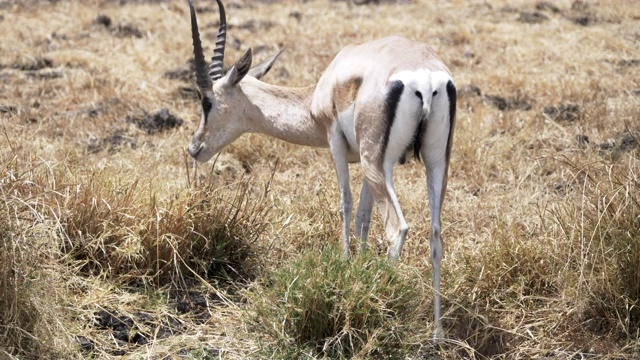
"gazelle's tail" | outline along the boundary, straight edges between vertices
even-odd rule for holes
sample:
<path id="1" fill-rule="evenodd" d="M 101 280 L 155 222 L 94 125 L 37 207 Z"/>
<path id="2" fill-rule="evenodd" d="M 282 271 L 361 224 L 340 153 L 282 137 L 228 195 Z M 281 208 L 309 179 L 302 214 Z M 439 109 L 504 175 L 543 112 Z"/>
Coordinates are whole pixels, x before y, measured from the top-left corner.
<path id="1" fill-rule="evenodd" d="M 443 72 L 429 72 L 425 80 L 413 83 L 416 88 L 415 94 L 420 98 L 422 105 L 422 114 L 414 140 L 414 156 L 419 161 L 423 143 L 425 140 L 425 132 L 430 122 L 445 121 L 449 123 L 450 130 L 448 135 L 447 144 L 447 160 L 449 157 L 452 137 L 453 135 L 453 126 L 455 119 L 457 94 L 455 86 L 449 75 Z"/>

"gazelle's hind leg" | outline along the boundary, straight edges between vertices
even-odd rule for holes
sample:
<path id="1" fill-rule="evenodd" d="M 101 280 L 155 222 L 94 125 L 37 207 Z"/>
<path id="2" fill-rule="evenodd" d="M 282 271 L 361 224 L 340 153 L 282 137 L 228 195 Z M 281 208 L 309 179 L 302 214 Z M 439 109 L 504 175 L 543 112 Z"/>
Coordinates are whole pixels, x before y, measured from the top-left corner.
<path id="1" fill-rule="evenodd" d="M 360 242 L 360 251 L 363 252 L 366 248 L 366 243 L 370 226 L 373 204 L 373 198 L 366 179 L 363 183 L 360 194 L 360 198 L 355 219 L 355 236 Z"/>
<path id="2" fill-rule="evenodd" d="M 388 199 L 387 204 L 387 210 L 388 214 L 385 221 L 385 229 L 390 245 L 387 253 L 389 260 L 397 260 L 401 254 L 408 230 L 408 226 L 402 214 L 393 184 L 392 173 L 393 165 L 391 165 L 389 169 L 385 169 L 385 174 L 386 192 Z"/>
<path id="3" fill-rule="evenodd" d="M 392 179 L 392 173 L 393 165 L 384 168 L 378 164 L 382 162 L 374 158 L 368 158 L 367 153 L 361 155 L 361 160 L 366 180 L 372 196 L 379 209 L 384 225 L 386 237 L 390 244 L 387 254 L 390 260 L 397 260 L 401 253 L 408 229 L 406 222 L 402 214 L 394 189 Z"/>
<path id="4" fill-rule="evenodd" d="M 414 142 L 414 137 L 419 125 L 422 109 L 422 103 L 419 97 L 415 95 L 413 90 L 404 93 L 407 87 L 401 78 L 395 79 L 391 78 L 383 100 L 368 107 L 372 109 L 381 106 L 379 117 L 372 116 L 370 111 L 366 120 L 370 124 L 377 124 L 381 126 L 360 126 L 361 134 L 360 144 L 369 144 L 360 148 L 360 157 L 368 186 L 379 209 L 384 223 L 386 237 L 390 244 L 388 251 L 388 257 L 392 260 L 398 259 L 401 254 L 408 228 L 400 207 L 393 184 L 393 167 L 406 152 L 408 147 Z M 356 118 L 356 123 L 365 124 L 364 119 Z"/>
<path id="5" fill-rule="evenodd" d="M 446 183 L 447 171 L 445 163 L 430 163 L 426 160 L 427 181 L 428 187 L 429 203 L 431 215 L 430 254 L 430 259 L 432 264 L 433 284 L 435 293 L 434 296 L 434 317 L 436 325 L 434 336 L 434 341 L 443 337 L 443 331 L 440 319 L 441 319 L 440 307 L 441 307 L 440 289 L 441 263 L 443 252 L 443 246 L 441 234 L 441 228 L 440 217 Z"/>
<path id="6" fill-rule="evenodd" d="M 392 260 L 398 259 L 402 252 L 408 228 L 400 207 L 393 184 L 393 167 L 405 154 L 415 141 L 416 132 L 420 129 L 420 124 L 425 108 L 422 100 L 431 92 L 430 82 L 423 80 L 417 81 L 414 74 L 407 72 L 400 72 L 390 78 L 382 98 L 371 101 L 363 107 L 368 109 L 366 119 L 356 115 L 356 132 L 359 136 L 360 150 L 360 157 L 368 187 L 380 211 L 384 224 L 386 236 L 390 244 L 388 251 L 388 257 Z M 426 88 L 424 95 L 418 89 Z"/>
<path id="7" fill-rule="evenodd" d="M 427 120 L 421 153 L 426 167 L 427 185 L 431 218 L 430 249 L 430 256 L 433 270 L 434 300 L 434 313 L 435 325 L 434 342 L 443 337 L 443 331 L 441 323 L 441 297 L 440 292 L 441 262 L 443 254 L 443 243 L 441 235 L 441 211 L 447 185 L 448 169 L 454 129 L 456 102 L 456 89 L 449 77 L 444 77 L 437 86 L 433 86 L 439 91 L 433 93 L 432 110 Z"/>

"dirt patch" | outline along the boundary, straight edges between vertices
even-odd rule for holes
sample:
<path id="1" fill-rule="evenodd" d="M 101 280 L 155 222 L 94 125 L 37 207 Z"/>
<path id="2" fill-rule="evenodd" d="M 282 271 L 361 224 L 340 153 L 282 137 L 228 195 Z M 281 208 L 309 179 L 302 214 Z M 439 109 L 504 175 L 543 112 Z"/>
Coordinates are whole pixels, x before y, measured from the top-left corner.
<path id="1" fill-rule="evenodd" d="M 122 356 L 132 351 L 139 346 L 149 344 L 157 340 L 165 339 L 183 334 L 187 329 L 183 323 L 185 317 L 191 318 L 191 322 L 198 325 L 204 324 L 211 320 L 211 307 L 216 306 L 223 306 L 224 303 L 214 292 L 172 289 L 169 294 L 170 302 L 175 301 L 176 314 L 180 314 L 180 318 L 172 312 L 155 313 L 137 310 L 125 312 L 117 308 L 101 306 L 93 313 L 90 326 L 100 333 L 99 337 L 109 341 L 98 341 L 94 338 L 82 335 L 75 335 L 76 343 L 85 354 L 96 351 L 108 353 L 112 355 Z M 217 349 L 209 348 L 210 353 L 218 353 Z M 181 353 L 188 354 L 189 350 L 185 349 Z"/>
<path id="2" fill-rule="evenodd" d="M 587 11 L 589 9 L 589 5 L 587 2 L 580 0 L 575 0 L 572 4 L 570 13 L 566 14 L 566 18 L 578 25 L 585 26 L 589 26 L 595 24 L 597 21 L 597 17 L 593 14 Z"/>
<path id="3" fill-rule="evenodd" d="M 107 28 L 110 28 L 112 24 L 112 22 L 111 18 L 103 14 L 99 14 L 94 21 L 95 24 L 101 25 Z"/>
<path id="4" fill-rule="evenodd" d="M 169 109 L 163 108 L 162 109 L 152 114 L 150 114 L 145 111 L 143 117 L 127 117 L 125 122 L 132 123 L 149 134 L 165 131 L 182 125 L 184 121 L 180 118 L 170 113 Z"/>
<path id="5" fill-rule="evenodd" d="M 166 79 L 179 80 L 186 82 L 192 82 L 194 78 L 195 70 L 194 59 L 189 59 L 184 65 L 170 70 L 165 71 L 163 75 Z"/>
<path id="6" fill-rule="evenodd" d="M 549 11 L 555 13 L 560 13 L 561 11 L 557 6 L 552 3 L 545 1 L 541 1 L 537 3 L 536 4 L 535 9 L 541 11 Z"/>
<path id="7" fill-rule="evenodd" d="M 463 85 L 458 89 L 457 90 L 457 94 L 458 98 L 463 98 L 467 97 L 480 96 L 482 95 L 481 90 L 479 87 L 473 84 L 465 84 L 467 85 Z"/>
<path id="8" fill-rule="evenodd" d="M 95 349 L 95 346 L 93 342 L 86 337 L 84 336 L 76 336 L 75 339 L 77 343 L 80 347 L 83 352 L 89 352 Z"/>
<path id="9" fill-rule="evenodd" d="M 97 105 L 86 108 L 79 112 L 85 114 L 90 118 L 94 118 L 112 108 L 112 107 L 121 103 L 120 98 L 110 98 L 97 104 Z"/>
<path id="10" fill-rule="evenodd" d="M 60 78 L 64 77 L 65 74 L 64 71 L 49 69 L 42 69 L 44 70 L 34 71 L 26 71 L 25 74 L 30 77 L 37 78 L 37 79 L 48 80 Z"/>
<path id="11" fill-rule="evenodd" d="M 132 149 L 137 149 L 137 140 L 133 137 L 126 135 L 124 130 L 120 129 L 115 129 L 111 135 L 101 138 L 91 138 L 88 140 L 87 151 L 90 153 L 96 153 L 105 150 L 112 152 L 120 149 L 124 146 L 128 146 Z"/>
<path id="12" fill-rule="evenodd" d="M 118 4 L 122 5 L 131 4 L 158 4 L 170 2 L 172 0 L 103 0 L 101 4 Z"/>
<path id="13" fill-rule="evenodd" d="M 640 66 L 640 59 L 627 59 L 629 60 L 622 59 L 624 60 L 619 60 L 617 63 L 618 66 L 623 67 L 629 67 Z"/>
<path id="14" fill-rule="evenodd" d="M 229 24 L 229 30 L 234 28 L 248 30 L 253 32 L 258 30 L 262 31 L 271 29 L 276 24 L 272 21 L 266 20 L 261 20 L 251 19 L 238 25 Z"/>
<path id="15" fill-rule="evenodd" d="M 17 114 L 19 113 L 19 109 L 17 106 L 11 105 L 0 105 L 0 114 Z"/>
<path id="16" fill-rule="evenodd" d="M 541 23 L 549 19 L 547 16 L 542 13 L 537 11 L 533 12 L 528 12 L 524 11 L 526 12 L 520 12 L 520 17 L 516 20 L 524 23 L 535 24 Z"/>
<path id="17" fill-rule="evenodd" d="M 589 145 L 590 141 L 589 137 L 586 135 L 582 134 L 578 134 L 575 138 L 577 145 L 582 148 L 586 148 Z"/>
<path id="18" fill-rule="evenodd" d="M 123 37 L 131 37 L 142 38 L 143 36 L 143 32 L 137 27 L 133 25 L 129 24 L 124 24 L 120 25 L 116 25 L 113 29 L 112 27 L 112 31 L 116 36 Z"/>
<path id="19" fill-rule="evenodd" d="M 502 111 L 515 110 L 530 110 L 532 107 L 532 105 L 526 101 L 520 99 L 512 98 L 507 98 L 500 96 L 487 94 L 483 98 L 485 102 L 497 108 Z"/>
<path id="20" fill-rule="evenodd" d="M 552 192 L 559 196 L 566 196 L 572 190 L 572 186 L 570 182 L 562 180 L 549 185 L 548 187 L 550 190 Z"/>
<path id="21" fill-rule="evenodd" d="M 410 0 L 331 0 L 334 1 L 349 1 L 356 5 L 366 5 L 368 4 L 377 5 L 385 3 L 389 4 L 393 3 L 400 4 L 405 4 L 410 2 Z"/>
<path id="22" fill-rule="evenodd" d="M 198 99 L 198 95 L 196 91 L 196 87 L 193 85 L 189 85 L 191 86 L 181 86 L 177 88 L 174 92 L 175 95 L 183 99 L 193 100 L 197 100 Z"/>
<path id="23" fill-rule="evenodd" d="M 541 23 L 549 18 L 541 12 L 545 12 L 560 15 L 565 19 L 582 26 L 589 26 L 598 22 L 597 16 L 590 12 L 588 2 L 577 0 L 572 3 L 571 8 L 563 10 L 553 3 L 546 1 L 541 1 L 535 4 L 535 12 L 521 11 L 518 21 L 528 23 Z M 507 7 L 515 12 L 517 11 L 515 8 Z"/>
<path id="24" fill-rule="evenodd" d="M 102 330 L 111 330 L 114 338 L 122 342 L 133 344 L 138 344 L 142 345 L 148 343 L 148 334 L 136 331 L 132 331 L 134 326 L 135 322 L 131 317 L 119 314 L 116 310 L 103 309 L 94 313 L 94 326 Z"/>
<path id="25" fill-rule="evenodd" d="M 555 121 L 568 122 L 572 122 L 577 120 L 581 118 L 583 112 L 581 108 L 577 105 L 573 104 L 564 104 L 557 106 L 547 106 L 543 109 L 543 113 L 550 118 Z"/>
<path id="26" fill-rule="evenodd" d="M 577 0 L 573 1 L 571 6 L 571 10 L 576 11 L 585 11 L 589 8 L 589 4 L 586 2 L 582 0 Z"/>
<path id="27" fill-rule="evenodd" d="M 640 58 L 624 58 L 622 59 L 608 59 L 604 60 L 604 61 L 617 67 L 616 71 L 623 74 L 629 72 L 633 72 L 638 70 L 636 68 L 640 66 Z"/>
<path id="28" fill-rule="evenodd" d="M 168 314 L 158 315 L 146 312 L 138 311 L 129 316 L 121 313 L 114 309 L 102 308 L 93 314 L 92 326 L 97 329 L 108 331 L 114 345 L 108 349 L 101 349 L 113 355 L 124 355 L 131 346 L 144 345 L 156 339 L 164 339 L 179 333 L 182 331 L 182 326 L 179 320 Z M 97 345 L 84 336 L 77 336 L 76 341 L 83 351 L 88 352 L 95 350 Z"/>
<path id="29" fill-rule="evenodd" d="M 41 57 L 37 57 L 31 58 L 21 60 L 15 63 L 11 66 L 12 68 L 24 71 L 38 71 L 44 69 L 53 67 L 54 63 L 51 59 L 45 57 Z"/>
<path id="30" fill-rule="evenodd" d="M 616 134 L 614 138 L 608 141 L 604 142 L 599 145 L 600 150 L 606 151 L 610 151 L 629 152 L 636 149 L 640 146 L 640 131 L 633 133 L 622 133 Z"/>
<path id="31" fill-rule="evenodd" d="M 144 33 L 136 26 L 131 24 L 118 24 L 114 25 L 112 19 L 108 16 L 103 14 L 99 14 L 94 21 L 94 24 L 104 27 L 110 31 L 114 36 L 123 37 L 129 37 L 142 38 Z"/>
<path id="32" fill-rule="evenodd" d="M 568 17 L 571 21 L 579 25 L 584 26 L 588 26 L 592 25 L 597 22 L 597 20 L 595 16 L 591 14 L 583 14 L 585 15 L 572 16 Z"/>
<path id="33" fill-rule="evenodd" d="M 210 321 L 211 317 L 210 308 L 212 305 L 219 306 L 223 306 L 224 304 L 220 297 L 213 293 L 208 294 L 197 291 L 180 291 L 171 295 L 176 298 L 176 309 L 177 313 L 182 315 L 187 314 L 193 319 L 193 322 L 199 325 Z"/>

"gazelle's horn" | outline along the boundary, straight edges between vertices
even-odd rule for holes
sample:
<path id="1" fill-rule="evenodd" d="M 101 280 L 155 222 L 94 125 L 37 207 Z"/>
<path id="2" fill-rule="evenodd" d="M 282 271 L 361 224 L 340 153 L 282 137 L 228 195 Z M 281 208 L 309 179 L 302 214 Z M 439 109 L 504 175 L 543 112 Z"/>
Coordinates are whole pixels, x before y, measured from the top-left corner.
<path id="1" fill-rule="evenodd" d="M 212 88 L 212 81 L 207 71 L 207 65 L 204 56 L 201 42 L 198 27 L 195 10 L 192 3 L 192 0 L 189 0 L 191 19 L 191 28 L 194 53 L 196 76 L 197 84 L 201 91 L 205 91 Z"/>
<path id="2" fill-rule="evenodd" d="M 220 18 L 220 23 L 215 45 L 214 54 L 212 58 L 212 62 L 210 66 L 209 75 L 213 80 L 217 80 L 223 76 L 223 64 L 225 48 L 227 27 L 225 10 L 221 0 L 216 0 L 219 8 Z"/>

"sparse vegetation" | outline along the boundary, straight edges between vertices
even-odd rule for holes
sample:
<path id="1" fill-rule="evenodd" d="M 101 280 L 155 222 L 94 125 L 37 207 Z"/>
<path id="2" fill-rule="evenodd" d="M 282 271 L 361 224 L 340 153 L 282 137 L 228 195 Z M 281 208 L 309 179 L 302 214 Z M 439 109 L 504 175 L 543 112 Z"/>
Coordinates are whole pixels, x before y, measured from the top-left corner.
<path id="1" fill-rule="evenodd" d="M 594 332 L 605 328 L 621 340 L 627 341 L 638 351 L 637 341 L 640 331 L 640 273 L 637 268 L 640 263 L 640 183 L 638 157 L 633 157 L 631 162 L 623 163 L 604 161 L 594 164 L 588 164 L 575 169 L 577 177 L 581 179 L 576 203 L 564 207 L 565 213 L 558 214 L 556 219 L 573 248 L 572 253 L 571 266 L 575 272 L 573 285 L 579 293 L 583 310 L 582 316 L 588 328 Z"/>
<path id="2" fill-rule="evenodd" d="M 497 1 L 478 3 L 463 1 L 267 1 L 229 0 L 230 45 L 227 50 L 227 66 L 251 46 L 258 62 L 278 47 L 288 47 L 265 81 L 290 87 L 311 85 L 341 47 L 394 33 L 429 42 L 450 66 L 460 94 L 449 189 L 443 214 L 445 252 L 442 294 L 446 342 L 432 345 L 432 294 L 428 247 L 428 211 L 422 164 L 409 164 L 396 169 L 396 189 L 411 229 L 400 264 L 385 262 L 382 226 L 376 214 L 372 223 L 370 251 L 347 262 L 339 257 L 339 196 L 330 154 L 324 149 L 302 148 L 258 135 L 244 135 L 210 164 L 195 166 L 184 151 L 199 112 L 189 69 L 192 54 L 186 2 L 176 0 L 0 1 L 0 255 L 0 359 L 23 359 L 394 358 L 484 359 L 551 358 L 634 359 L 640 357 L 640 64 L 639 8 L 634 1 Z M 207 1 L 196 1 L 207 53 L 211 49 L 216 17 Z M 361 179 L 361 171 L 354 165 L 352 177 Z"/>

